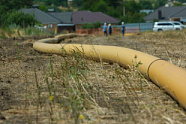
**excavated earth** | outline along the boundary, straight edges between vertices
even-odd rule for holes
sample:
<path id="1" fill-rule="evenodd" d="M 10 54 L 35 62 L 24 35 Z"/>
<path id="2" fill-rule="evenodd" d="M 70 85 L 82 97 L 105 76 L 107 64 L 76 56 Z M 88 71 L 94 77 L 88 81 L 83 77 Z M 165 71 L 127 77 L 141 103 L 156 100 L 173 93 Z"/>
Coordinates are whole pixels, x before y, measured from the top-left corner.
<path id="1" fill-rule="evenodd" d="M 42 36 L 24 37 L 11 38 L 5 39 L 0 39 L 0 123 L 5 123 L 10 124 L 14 123 L 18 124 L 33 123 L 74 123 L 70 117 L 62 118 L 59 120 L 49 121 L 49 116 L 48 112 L 49 107 L 45 108 L 45 105 L 37 111 L 36 101 L 37 95 L 36 82 L 43 82 L 43 81 L 48 73 L 48 68 L 50 68 L 50 57 L 54 63 L 63 63 L 65 57 L 64 56 L 39 53 L 33 49 L 33 43 L 40 39 L 44 39 L 50 36 Z M 109 123 L 113 124 L 130 123 L 138 123 L 145 124 L 143 123 L 165 124 L 169 123 L 174 124 L 186 123 L 186 111 L 173 99 L 160 88 L 148 80 L 144 79 L 134 80 L 135 84 L 142 80 L 146 82 L 141 85 L 143 90 L 136 91 L 135 93 L 139 97 L 130 96 L 131 99 L 138 99 L 138 105 L 135 100 L 134 103 L 127 103 L 124 105 L 110 99 L 106 104 L 103 99 L 98 99 L 97 102 L 101 109 L 101 112 L 95 112 L 94 109 L 87 109 L 87 115 L 89 115 L 88 119 L 82 119 L 79 123 L 101 124 L 105 124 Z M 180 32 L 176 34 L 171 32 L 165 33 L 149 33 L 140 33 L 135 35 L 122 37 L 120 34 L 106 37 L 90 35 L 86 37 L 80 37 L 65 39 L 60 43 L 75 43 L 95 45 L 95 44 L 104 45 L 119 46 L 129 48 L 147 53 L 151 55 L 156 56 L 172 63 L 186 70 L 186 41 L 184 32 Z M 88 77 L 87 78 L 95 82 L 99 79 L 96 78 L 103 73 L 109 77 L 114 73 L 116 64 L 102 63 L 89 60 L 85 60 L 90 64 L 89 68 L 97 68 L 96 76 Z M 117 89 L 115 84 L 108 82 L 107 76 L 100 76 L 101 83 L 106 91 L 112 95 L 116 92 L 122 91 L 118 85 Z M 54 113 L 58 113 L 60 110 L 58 107 L 58 102 L 53 109 Z M 118 67 L 125 71 L 130 71 L 120 67 Z M 41 87 L 41 91 L 45 91 L 46 89 Z M 109 109 L 109 103 L 112 107 Z M 123 107 L 125 106 L 132 106 L 130 107 Z M 42 104 L 45 104 L 46 100 Z M 119 98 L 119 96 L 115 96 Z"/>

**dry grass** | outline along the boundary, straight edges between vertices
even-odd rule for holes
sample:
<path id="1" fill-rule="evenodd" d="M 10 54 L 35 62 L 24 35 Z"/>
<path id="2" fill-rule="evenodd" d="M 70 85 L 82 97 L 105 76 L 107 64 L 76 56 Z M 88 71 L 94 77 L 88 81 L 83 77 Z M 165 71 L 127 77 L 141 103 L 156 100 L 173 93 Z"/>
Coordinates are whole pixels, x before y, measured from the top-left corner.
<path id="1" fill-rule="evenodd" d="M 42 31 L 34 27 L 21 28 L 19 27 L 16 27 L 12 28 L 0 29 L 0 38 L 6 39 L 7 38 L 12 38 L 16 39 L 14 38 L 27 37 L 41 36 L 45 36 L 49 35 L 48 36 L 52 34 L 54 34 L 54 32 L 50 32 L 46 30 L 42 30 Z"/>
<path id="2" fill-rule="evenodd" d="M 7 120 L 0 119 L 0 123 L 73 123 L 99 124 L 134 123 L 163 123 L 173 123 L 177 124 L 186 122 L 186 112 L 173 99 L 158 87 L 151 82 L 147 80 L 137 71 L 135 67 L 132 67 L 127 70 L 121 67 L 116 63 L 111 64 L 103 62 L 97 62 L 84 58 L 78 53 L 76 53 L 72 56 L 65 56 L 42 54 L 34 51 L 31 44 L 35 41 L 34 39 L 25 41 L 14 41 L 10 39 L 5 40 L 1 40 L 0 45 L 1 56 L 0 63 L 0 82 L 2 87 L 0 89 L 0 96 L 1 102 L 0 107 L 1 113 Z M 138 35 L 123 38 L 119 35 L 105 37 L 99 36 L 101 37 L 92 36 L 84 38 L 75 38 L 62 41 L 64 43 L 74 43 L 97 44 L 122 46 L 148 53 L 167 60 L 183 68 L 186 68 L 186 50 L 185 48 L 186 40 L 185 41 L 186 31 L 180 32 L 169 32 L 157 33 L 149 32 Z"/>

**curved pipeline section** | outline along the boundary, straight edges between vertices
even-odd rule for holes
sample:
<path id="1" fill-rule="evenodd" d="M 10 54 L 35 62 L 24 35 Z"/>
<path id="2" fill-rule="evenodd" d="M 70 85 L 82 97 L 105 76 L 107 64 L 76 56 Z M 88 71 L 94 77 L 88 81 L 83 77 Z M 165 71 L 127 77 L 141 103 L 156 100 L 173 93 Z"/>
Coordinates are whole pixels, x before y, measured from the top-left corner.
<path id="1" fill-rule="evenodd" d="M 186 95 L 186 70 L 185 70 L 159 58 L 155 57 L 145 53 L 126 48 L 114 46 L 93 45 L 75 44 L 48 44 L 51 43 L 58 43 L 60 39 L 71 37 L 83 36 L 85 35 L 72 34 L 68 34 L 66 35 L 60 35 L 53 38 L 46 39 L 40 40 L 34 43 L 33 46 L 34 49 L 40 52 L 48 53 L 63 54 L 64 50 L 66 52 L 65 53 L 70 55 L 74 54 L 74 51 L 83 53 L 85 56 L 98 60 L 110 62 L 116 62 L 120 64 L 121 66 L 126 67 L 126 68 L 130 66 L 130 67 L 135 66 L 139 62 L 143 63 L 141 65 L 136 68 L 149 79 L 166 91 L 185 108 L 186 108 L 186 98 L 185 93 Z"/>

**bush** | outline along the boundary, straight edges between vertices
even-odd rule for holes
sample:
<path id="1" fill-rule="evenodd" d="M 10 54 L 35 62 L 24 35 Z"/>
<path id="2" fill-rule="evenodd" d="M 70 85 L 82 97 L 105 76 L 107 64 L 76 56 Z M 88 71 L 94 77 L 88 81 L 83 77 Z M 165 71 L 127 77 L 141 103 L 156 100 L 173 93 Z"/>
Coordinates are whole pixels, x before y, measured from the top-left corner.
<path id="1" fill-rule="evenodd" d="M 98 20 L 97 22 L 94 22 L 93 26 L 94 24 L 94 28 L 100 28 L 101 24 Z"/>
<path id="2" fill-rule="evenodd" d="M 82 29 L 86 29 L 95 28 L 100 28 L 101 24 L 101 23 L 97 21 L 97 22 L 92 23 L 94 24 L 88 23 L 84 23 L 82 27 Z"/>
<path id="3" fill-rule="evenodd" d="M 82 27 L 82 29 L 94 28 L 94 25 L 89 23 L 84 23 Z"/>
<path id="4" fill-rule="evenodd" d="M 26 27 L 36 25 L 34 24 L 38 23 L 36 19 L 34 19 L 34 17 L 28 14 L 23 14 L 22 12 L 14 11 L 12 12 L 10 12 L 6 14 L 6 18 L 4 18 L 3 23 L 4 21 L 3 26 L 8 27 L 11 25 L 13 25 L 13 24 L 24 28 Z"/>

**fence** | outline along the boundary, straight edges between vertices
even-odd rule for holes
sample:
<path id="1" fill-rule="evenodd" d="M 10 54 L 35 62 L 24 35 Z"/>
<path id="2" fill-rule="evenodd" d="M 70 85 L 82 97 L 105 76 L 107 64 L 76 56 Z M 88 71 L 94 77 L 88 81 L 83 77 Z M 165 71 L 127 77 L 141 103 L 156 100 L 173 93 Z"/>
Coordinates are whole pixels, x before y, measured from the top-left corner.
<path id="1" fill-rule="evenodd" d="M 127 23 L 129 24 L 125 24 L 126 29 L 126 33 L 134 33 L 148 31 L 152 31 L 153 27 L 153 23 Z M 102 33 L 102 26 L 101 28 L 95 29 L 76 29 L 76 33 L 81 34 L 86 34 L 84 33 L 89 34 Z M 112 32 L 115 33 L 121 32 L 121 25 L 112 25 Z"/>
<path id="2" fill-rule="evenodd" d="M 128 32 L 132 32 L 132 30 L 140 32 L 139 31 L 141 32 L 146 31 L 152 31 L 153 27 L 153 23 L 127 23 L 126 25 L 125 23 L 126 28 L 126 32 L 128 29 Z M 119 28 L 122 26 L 120 25 L 114 25 L 111 27 L 115 28 Z"/>

